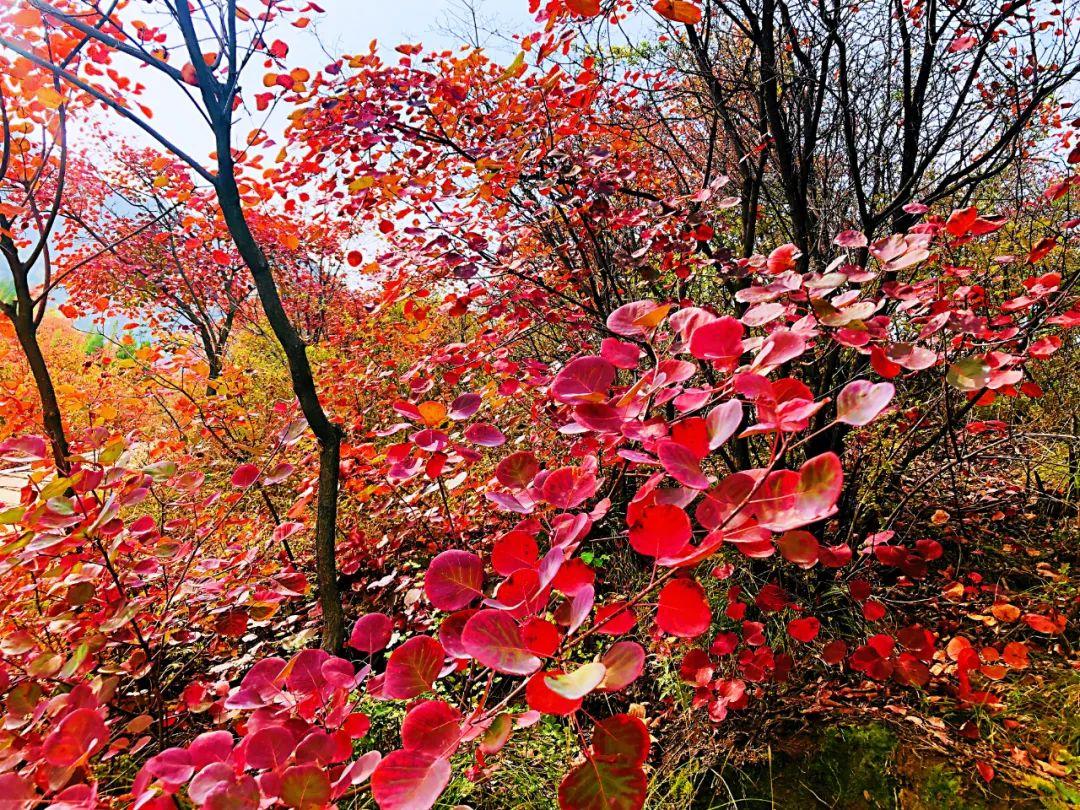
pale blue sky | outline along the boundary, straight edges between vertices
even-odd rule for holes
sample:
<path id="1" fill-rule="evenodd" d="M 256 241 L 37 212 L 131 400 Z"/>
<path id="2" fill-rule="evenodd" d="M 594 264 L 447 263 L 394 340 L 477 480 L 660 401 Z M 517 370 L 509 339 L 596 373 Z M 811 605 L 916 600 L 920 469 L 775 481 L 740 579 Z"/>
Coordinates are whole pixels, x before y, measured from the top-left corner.
<path id="1" fill-rule="evenodd" d="M 290 46 L 288 65 L 317 69 L 327 65 L 331 55 L 365 52 L 373 39 L 378 41 L 385 54 L 393 56 L 393 48 L 400 43 L 422 43 L 430 49 L 452 48 L 466 43 L 465 38 L 450 33 L 471 30 L 472 17 L 468 12 L 468 2 L 476 9 L 481 43 L 498 59 L 509 62 L 518 50 L 509 38 L 510 34 L 530 31 L 535 24 L 528 12 L 528 0 L 338 0 L 317 0 L 326 13 L 310 15 L 313 23 L 304 31 L 285 26 L 271 33 L 273 37 L 287 40 Z M 207 127 L 195 114 L 190 103 L 171 82 L 144 69 L 133 74 L 148 86 L 142 100 L 153 110 L 152 126 L 169 135 L 170 140 L 197 158 L 205 157 L 213 146 Z M 132 124 L 111 114 L 106 116 L 111 128 L 123 137 L 141 143 L 151 142 L 148 136 Z M 247 76 L 248 97 L 261 90 L 262 65 L 257 62 L 249 66 Z M 239 139 L 262 120 L 239 122 L 236 133 Z M 265 128 L 271 132 L 279 131 L 285 120 L 279 115 L 274 115 Z"/>

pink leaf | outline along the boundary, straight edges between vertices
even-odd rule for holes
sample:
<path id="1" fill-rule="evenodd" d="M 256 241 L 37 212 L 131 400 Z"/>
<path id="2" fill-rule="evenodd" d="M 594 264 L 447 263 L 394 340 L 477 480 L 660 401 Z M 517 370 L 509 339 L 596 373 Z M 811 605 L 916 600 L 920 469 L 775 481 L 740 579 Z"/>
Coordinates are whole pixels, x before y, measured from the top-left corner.
<path id="1" fill-rule="evenodd" d="M 450 419 L 458 421 L 466 419 L 474 415 L 482 403 L 482 399 L 481 395 L 474 393 L 464 393 L 455 398 L 451 404 L 448 414 Z"/>
<path id="2" fill-rule="evenodd" d="M 585 356 L 572 361 L 556 375 L 551 387 L 551 395 L 558 402 L 570 404 L 601 401 L 606 398 L 606 393 L 614 381 L 616 368 L 606 360 L 597 356 Z"/>
<path id="3" fill-rule="evenodd" d="M 621 641 L 616 643 L 600 658 L 606 669 L 605 676 L 598 688 L 603 691 L 619 691 L 635 681 L 643 672 L 645 660 L 645 652 L 641 645 L 632 641 Z"/>
<path id="4" fill-rule="evenodd" d="M 637 367 L 641 352 L 640 348 L 632 343 L 621 341 L 615 338 L 605 338 L 601 343 L 601 356 L 617 368 L 630 369 Z"/>
<path id="5" fill-rule="evenodd" d="M 598 484 L 595 474 L 585 468 L 568 466 L 552 471 L 544 480 L 540 491 L 543 499 L 557 508 L 567 510 L 576 508 L 593 496 L 596 492 Z"/>
<path id="6" fill-rule="evenodd" d="M 231 478 L 231 484 L 237 488 L 245 489 L 254 484 L 258 477 L 260 472 L 259 468 L 253 464 L 243 464 L 236 469 Z"/>
<path id="7" fill-rule="evenodd" d="M 862 232 L 855 230 L 846 230 L 839 233 L 834 240 L 834 244 L 846 248 L 862 248 L 867 247 L 868 243 L 867 237 Z"/>
<path id="8" fill-rule="evenodd" d="M 709 440 L 708 446 L 710 450 L 714 450 L 721 446 L 734 434 L 742 420 L 743 410 L 742 403 L 736 399 L 732 399 L 713 408 L 706 418 Z"/>
<path id="9" fill-rule="evenodd" d="M 417 752 L 398 750 L 390 753 L 382 759 L 371 777 L 372 793 L 381 810 L 427 810 L 433 806 L 447 785 L 451 775 L 450 763 L 444 759 L 435 759 Z"/>
<path id="10" fill-rule="evenodd" d="M 425 575 L 424 590 L 433 605 L 442 610 L 454 611 L 464 607 L 482 595 L 483 577 L 483 563 L 477 555 L 466 551 L 453 549 L 441 553 L 432 560 Z"/>
<path id="11" fill-rule="evenodd" d="M 790 361 L 801 355 L 806 349 L 806 341 L 801 335 L 787 329 L 778 329 L 769 335 L 754 361 L 754 367 L 759 368 L 766 366 L 773 367 Z"/>
<path id="12" fill-rule="evenodd" d="M 652 300 L 643 300 L 624 305 L 613 311 L 606 320 L 607 327 L 616 334 L 627 336 L 640 336 L 646 334 L 650 329 L 638 322 L 658 307 Z"/>
<path id="13" fill-rule="evenodd" d="M 506 438 L 502 432 L 493 425 L 483 422 L 478 422 L 469 426 L 466 430 L 464 434 L 465 439 L 471 443 L 486 447 L 496 447 L 505 443 Z"/>
<path id="14" fill-rule="evenodd" d="M 891 383 L 881 383 L 873 384 L 865 380 L 857 380 L 844 387 L 837 399 L 837 421 L 856 426 L 861 426 L 869 423 L 887 406 L 894 396 L 895 390 Z"/>
<path id="15" fill-rule="evenodd" d="M 697 457 L 685 446 L 671 439 L 663 439 L 657 445 L 657 454 L 665 470 L 678 481 L 688 487 L 700 490 L 707 489 L 709 485 L 709 479 L 702 473 Z"/>
<path id="16" fill-rule="evenodd" d="M 370 654 L 384 649 L 389 643 L 392 634 L 393 624 L 391 618 L 382 613 L 370 613 L 359 618 L 354 625 L 349 641 L 349 646 L 362 652 Z"/>
<path id="17" fill-rule="evenodd" d="M 973 35 L 964 35 L 953 40 L 948 47 L 948 51 L 955 53 L 970 50 L 978 41 Z"/>
<path id="18" fill-rule="evenodd" d="M 461 638 L 463 647 L 476 660 L 500 673 L 524 675 L 532 673 L 541 666 L 541 661 L 527 649 L 519 627 L 508 613 L 497 610 L 481 610 L 472 616 L 465 625 Z"/>
<path id="19" fill-rule="evenodd" d="M 46 458 L 48 454 L 48 446 L 45 440 L 37 436 L 15 436 L 0 442 L 0 459 L 12 462 L 21 463 L 30 460 L 40 460 Z"/>
<path id="20" fill-rule="evenodd" d="M 577 700 L 589 694 L 598 687 L 603 680 L 607 669 L 603 663 L 593 662 L 582 665 L 572 672 L 556 675 L 546 676 L 544 683 L 547 688 L 559 695 L 570 700 Z"/>

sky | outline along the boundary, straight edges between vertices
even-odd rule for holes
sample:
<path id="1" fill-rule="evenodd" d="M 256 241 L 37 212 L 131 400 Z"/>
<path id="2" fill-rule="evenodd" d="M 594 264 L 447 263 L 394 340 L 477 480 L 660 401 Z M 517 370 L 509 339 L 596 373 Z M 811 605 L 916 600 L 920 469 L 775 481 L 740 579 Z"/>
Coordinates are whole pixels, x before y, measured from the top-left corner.
<path id="1" fill-rule="evenodd" d="M 370 42 L 377 39 L 380 51 L 388 58 L 398 58 L 393 49 L 400 43 L 423 43 L 430 51 L 459 47 L 475 37 L 495 59 L 509 63 L 520 49 L 509 39 L 509 32 L 528 32 L 534 24 L 528 12 L 528 0 L 316 0 L 326 13 L 311 15 L 312 24 L 303 31 L 287 25 L 266 34 L 268 41 L 279 38 L 289 42 L 288 66 L 319 69 L 341 54 L 367 52 Z M 196 112 L 194 107 L 171 80 L 144 68 L 131 74 L 147 86 L 140 100 L 154 112 L 149 123 L 195 159 L 205 159 L 214 147 L 209 128 Z M 162 148 L 146 132 L 111 112 L 100 111 L 109 131 L 132 143 Z M 270 120 L 238 118 L 233 137 L 237 143 L 255 126 L 264 126 L 270 134 L 281 132 L 289 108 L 282 104 Z M 245 70 L 245 98 L 262 91 L 262 60 L 256 60 Z M 90 332 L 100 329 L 89 317 L 76 321 L 76 327 Z M 127 319 L 110 319 L 103 329 L 108 333 Z M 96 145 L 105 156 L 114 145 L 104 139 Z M 54 306 L 67 297 L 61 289 L 53 293 Z"/>
<path id="2" fill-rule="evenodd" d="M 430 49 L 454 48 L 466 43 L 465 36 L 478 34 L 482 44 L 497 60 L 511 62 L 518 49 L 509 38 L 509 32 L 529 31 L 534 24 L 528 12 L 528 0 L 317 0 L 326 13 L 310 15 L 313 23 L 303 31 L 286 25 L 267 34 L 268 41 L 278 38 L 287 41 L 290 47 L 287 65 L 318 69 L 329 63 L 331 55 L 366 52 L 371 41 L 377 40 L 383 54 L 392 55 L 394 46 L 403 43 L 421 43 Z M 153 110 L 152 126 L 170 135 L 170 140 L 196 158 L 204 158 L 213 147 L 208 128 L 196 115 L 192 105 L 169 80 L 142 68 L 133 74 L 148 87 L 141 100 Z M 150 137 L 129 122 L 116 121 L 116 115 L 109 115 L 110 128 L 125 138 L 140 143 L 150 143 Z M 247 67 L 245 84 L 248 98 L 261 90 L 262 62 L 256 61 Z M 249 129 L 262 124 L 261 118 L 238 122 L 237 135 L 243 137 Z M 286 110 L 267 121 L 266 129 L 272 133 L 280 131 Z M 474 28 L 470 4 L 476 11 Z"/>

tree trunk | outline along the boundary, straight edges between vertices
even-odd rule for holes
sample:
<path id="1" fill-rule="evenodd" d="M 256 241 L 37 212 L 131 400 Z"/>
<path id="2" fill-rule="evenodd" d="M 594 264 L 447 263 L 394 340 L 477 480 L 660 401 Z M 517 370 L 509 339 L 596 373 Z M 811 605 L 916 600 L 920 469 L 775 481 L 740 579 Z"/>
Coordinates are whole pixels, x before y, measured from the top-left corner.
<path id="1" fill-rule="evenodd" d="M 68 458 L 70 451 L 54 386 L 37 335 L 37 331 L 30 316 L 20 312 L 11 318 L 18 339 L 30 368 L 41 403 L 43 428 L 50 443 L 55 463 L 60 473 L 66 475 L 69 469 Z"/>
<path id="2" fill-rule="evenodd" d="M 340 446 L 340 430 L 328 417 L 321 406 L 304 344 L 284 309 L 267 259 L 251 232 L 246 220 L 229 158 L 219 151 L 220 171 L 216 184 L 223 217 L 239 253 L 251 273 L 263 311 L 287 359 L 293 389 L 308 424 L 319 442 L 319 478 L 315 540 L 318 595 L 323 621 L 322 648 L 332 652 L 339 652 L 344 644 L 344 615 L 337 580 L 336 557 L 336 523 Z"/>

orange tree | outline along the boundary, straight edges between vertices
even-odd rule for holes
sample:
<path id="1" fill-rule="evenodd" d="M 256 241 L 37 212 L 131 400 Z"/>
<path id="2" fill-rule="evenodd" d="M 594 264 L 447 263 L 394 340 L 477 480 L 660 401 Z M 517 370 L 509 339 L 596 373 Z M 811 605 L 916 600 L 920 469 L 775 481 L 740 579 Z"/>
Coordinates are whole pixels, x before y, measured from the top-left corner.
<path id="1" fill-rule="evenodd" d="M 431 55 L 407 45 L 395 65 L 368 54 L 344 59 L 313 79 L 275 71 L 266 80 L 307 104 L 291 118 L 294 151 L 264 177 L 292 212 L 309 202 L 375 223 L 382 241 L 371 269 L 385 274 L 374 291 L 332 293 L 342 315 L 327 331 L 328 402 L 345 422 L 345 493 L 382 514 L 388 537 L 366 544 L 367 557 L 391 568 L 377 577 L 360 564 L 350 584 L 378 592 L 379 608 L 356 618 L 345 658 L 314 648 L 287 655 L 253 644 L 256 661 L 236 683 L 200 678 L 181 699 L 208 719 L 205 732 L 158 739 L 130 788 L 137 806 L 326 806 L 368 791 L 382 808 L 431 807 L 460 766 L 476 782 L 492 780 L 507 742 L 546 716 L 564 719 L 583 756 L 567 766 L 558 796 L 563 807 L 642 807 L 655 736 L 677 707 L 649 686 L 664 661 L 674 661 L 694 707 L 712 724 L 816 677 L 869 685 L 890 697 L 930 689 L 960 710 L 1002 710 L 996 683 L 1026 669 L 1031 656 L 1053 657 L 1072 608 L 1061 595 L 1026 595 L 960 568 L 969 521 L 953 529 L 937 490 L 976 476 L 1025 430 L 974 410 L 1044 393 L 1033 379 L 1080 322 L 1068 208 L 1076 178 L 1068 172 L 1026 196 L 1040 211 L 1040 234 L 1012 233 L 1024 249 L 998 254 L 993 243 L 1012 217 L 975 205 L 909 206 L 912 220 L 894 233 L 830 227 L 814 250 L 770 230 L 768 250 L 745 249 L 747 228 L 732 218 L 758 212 L 728 193 L 715 165 L 671 158 L 683 137 L 636 85 L 641 76 L 590 56 L 572 64 L 577 19 L 611 9 L 576 1 L 544 7 L 549 30 L 523 38 L 520 57 L 504 68 L 475 52 Z M 266 560 L 237 534 L 216 555 L 209 552 L 252 488 L 275 485 L 271 463 L 299 434 L 286 426 L 264 464 L 244 463 L 231 473 L 232 498 L 203 493 L 198 472 L 167 467 L 114 473 L 108 452 L 94 464 L 89 507 L 71 502 L 82 493 L 30 488 L 24 509 L 10 516 L 21 568 L 52 563 L 40 549 L 115 541 L 133 552 L 131 571 L 111 565 L 120 584 L 157 571 L 138 556 L 190 539 L 167 581 L 189 583 L 189 622 L 199 621 L 199 593 L 218 593 L 221 635 L 246 632 L 282 601 L 223 571 Z M 59 664 L 66 691 L 48 703 L 60 724 L 49 730 L 38 713 L 54 661 L 29 672 L 50 637 L 38 627 L 9 648 L 18 715 L 18 763 L 4 778 L 25 803 L 70 790 L 72 799 L 95 795 L 88 762 L 122 734 L 108 690 L 78 682 L 99 663 Z M 362 700 L 406 702 L 395 750 L 355 754 L 371 723 Z M 134 629 L 171 619 L 178 603 L 167 592 L 103 595 L 110 617 L 135 600 Z M 158 486 L 188 491 L 176 503 L 196 516 L 159 525 L 139 505 Z M 709 21 L 693 3 L 661 1 L 656 10 L 695 32 Z M 1 448 L 46 468 L 44 441 L 22 436 Z M 365 362 L 351 355 L 356 327 L 387 345 Z M 700 104 L 693 80 L 664 68 L 658 80 Z M 18 622 L 34 627 L 33 578 L 26 577 Z M 175 697 L 161 687 L 155 713 L 176 721 Z M 117 486 L 126 514 L 96 509 Z M 975 744 L 972 755 L 987 779 L 986 746 Z M 965 740 L 979 735 L 976 723 L 949 730 Z M 274 581 L 295 593 L 302 583 L 291 573 Z M 738 154 L 738 145 L 717 143 L 717 154 Z M 214 518 L 194 511 L 222 502 Z"/>

